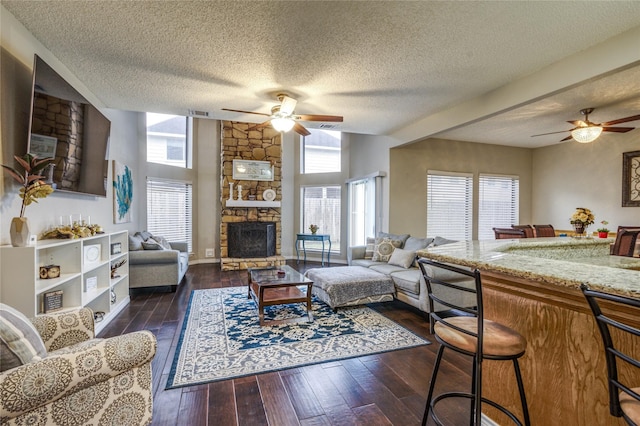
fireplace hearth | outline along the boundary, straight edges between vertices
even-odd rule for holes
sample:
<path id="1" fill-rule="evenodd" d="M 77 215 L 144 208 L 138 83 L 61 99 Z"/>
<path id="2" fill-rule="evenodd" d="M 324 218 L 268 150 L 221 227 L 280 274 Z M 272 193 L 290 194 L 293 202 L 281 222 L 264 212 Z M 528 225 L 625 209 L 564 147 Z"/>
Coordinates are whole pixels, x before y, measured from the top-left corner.
<path id="1" fill-rule="evenodd" d="M 276 224 L 273 222 L 237 222 L 227 224 L 228 252 L 229 257 L 234 258 L 245 258 L 268 257 L 276 255 Z"/>

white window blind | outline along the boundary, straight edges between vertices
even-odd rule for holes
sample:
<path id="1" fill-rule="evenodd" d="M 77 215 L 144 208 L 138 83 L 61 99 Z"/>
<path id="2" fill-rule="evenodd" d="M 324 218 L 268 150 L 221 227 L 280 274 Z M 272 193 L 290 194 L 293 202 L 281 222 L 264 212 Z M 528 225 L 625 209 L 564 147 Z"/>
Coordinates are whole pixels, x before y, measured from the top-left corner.
<path id="1" fill-rule="evenodd" d="M 318 234 L 329 234 L 332 244 L 332 252 L 339 252 L 340 248 L 341 228 L 341 186 L 314 186 L 314 187 L 302 187 L 303 210 L 301 223 L 303 228 L 300 232 L 309 233 L 309 226 L 312 224 L 319 226 Z M 322 247 L 322 242 L 305 242 L 306 248 L 319 249 Z"/>
<path id="2" fill-rule="evenodd" d="M 478 239 L 495 239 L 493 227 L 510 227 L 515 224 L 519 223 L 519 177 L 515 176 L 505 176 L 487 175 L 481 174 L 479 177 L 479 200 L 478 223 Z"/>
<path id="3" fill-rule="evenodd" d="M 472 240 L 472 232 L 473 174 L 428 171 L 427 180 L 427 236 L 432 237 L 439 236 L 450 239 L 459 240 Z"/>
<path id="4" fill-rule="evenodd" d="M 147 230 L 154 235 L 162 236 L 170 242 L 175 241 L 187 241 L 189 253 L 192 253 L 192 184 L 188 182 L 174 181 L 155 178 L 147 178 Z"/>

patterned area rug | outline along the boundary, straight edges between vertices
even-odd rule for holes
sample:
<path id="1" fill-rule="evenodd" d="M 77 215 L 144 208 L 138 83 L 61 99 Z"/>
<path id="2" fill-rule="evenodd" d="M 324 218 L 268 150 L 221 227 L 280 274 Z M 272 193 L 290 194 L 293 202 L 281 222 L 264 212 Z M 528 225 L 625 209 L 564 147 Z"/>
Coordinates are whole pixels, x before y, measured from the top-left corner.
<path id="1" fill-rule="evenodd" d="M 167 384 L 167 389 L 204 383 L 336 360 L 424 345 L 430 343 L 367 307 L 342 308 L 336 314 L 324 303 L 313 300 L 314 322 L 260 327 L 258 319 L 257 306 L 248 298 L 246 286 L 219 289 L 193 290 L 176 353 Z M 305 316 L 305 309 L 303 304 L 293 304 L 265 308 L 265 320 Z"/>

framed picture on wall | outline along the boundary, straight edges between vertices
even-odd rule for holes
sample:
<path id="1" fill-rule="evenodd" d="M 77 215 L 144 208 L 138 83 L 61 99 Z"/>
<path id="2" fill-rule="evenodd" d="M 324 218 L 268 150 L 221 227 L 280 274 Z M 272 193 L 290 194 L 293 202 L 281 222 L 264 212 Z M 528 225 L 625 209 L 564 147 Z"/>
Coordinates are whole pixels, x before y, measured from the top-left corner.
<path id="1" fill-rule="evenodd" d="M 629 152 L 623 153 L 623 160 L 622 193 L 622 207 L 640 207 L 640 151 Z"/>
<path id="2" fill-rule="evenodd" d="M 268 161 L 246 160 L 233 159 L 233 180 L 247 180 L 270 181 L 274 181 L 274 172 L 273 165 Z"/>

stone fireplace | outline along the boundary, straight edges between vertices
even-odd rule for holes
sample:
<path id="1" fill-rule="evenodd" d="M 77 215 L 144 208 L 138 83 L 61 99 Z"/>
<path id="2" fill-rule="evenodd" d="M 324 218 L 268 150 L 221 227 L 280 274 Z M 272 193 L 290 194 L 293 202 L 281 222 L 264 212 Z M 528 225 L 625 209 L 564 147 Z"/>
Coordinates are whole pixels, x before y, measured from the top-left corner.
<path id="1" fill-rule="evenodd" d="M 223 271 L 242 270 L 252 267 L 264 267 L 285 265 L 285 259 L 281 254 L 281 210 L 280 206 L 281 194 L 281 134 L 270 127 L 261 127 L 248 123 L 222 121 L 221 160 L 221 206 L 220 247 L 221 267 Z M 246 180 L 233 180 L 233 159 L 267 161 L 273 165 L 274 181 Z M 267 251 L 261 251 L 251 239 L 264 230 L 263 238 L 267 238 Z M 262 195 L 266 189 L 272 189 L 276 194 L 274 202 L 267 202 Z M 252 251 L 244 252 L 230 246 L 237 243 L 241 249 L 251 247 Z M 242 186 L 241 200 L 238 199 L 238 186 Z M 230 192 L 230 183 L 234 184 L 232 196 Z"/>

